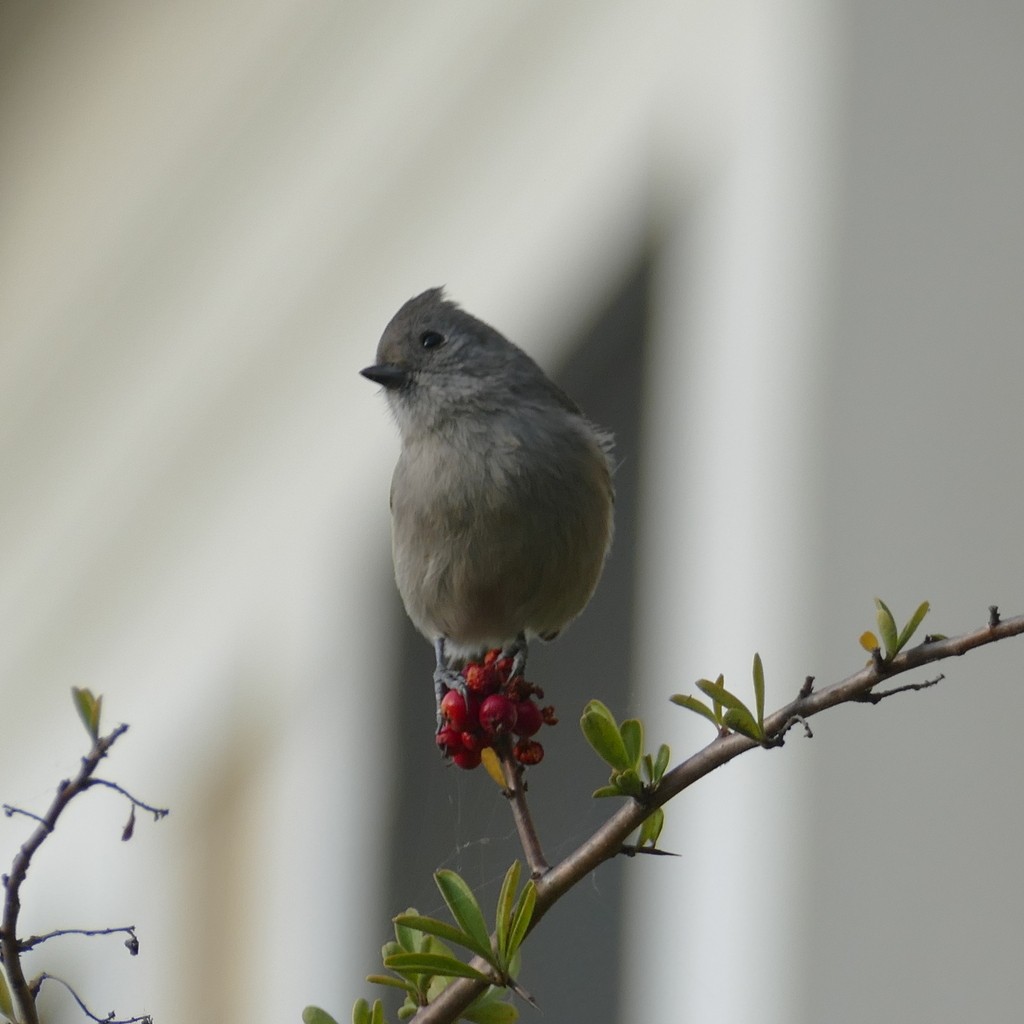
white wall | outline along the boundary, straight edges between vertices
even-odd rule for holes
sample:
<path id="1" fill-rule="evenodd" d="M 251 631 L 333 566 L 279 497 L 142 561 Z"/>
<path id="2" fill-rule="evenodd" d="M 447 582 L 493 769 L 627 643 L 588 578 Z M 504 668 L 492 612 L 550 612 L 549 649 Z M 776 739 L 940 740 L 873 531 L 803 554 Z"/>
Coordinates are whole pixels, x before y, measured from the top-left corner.
<path id="1" fill-rule="evenodd" d="M 664 711 L 663 696 L 720 671 L 740 685 L 758 648 L 778 703 L 811 671 L 825 681 L 854 669 L 876 591 L 903 610 L 929 596 L 941 632 L 975 625 L 993 600 L 1020 609 L 1020 378 L 1021 264 L 1020 18 L 993 4 L 901 17 L 881 5 L 750 4 L 308 3 L 4 4 L 0 9 L 0 594 L 1 799 L 38 809 L 82 747 L 66 690 L 84 684 L 104 693 L 108 720 L 132 723 L 105 773 L 174 813 L 121 848 L 122 806 L 99 793 L 61 830 L 25 890 L 26 929 L 136 922 L 144 956 L 69 939 L 51 955 L 94 1005 L 174 1020 L 294 1021 L 307 1001 L 347 1014 L 394 909 L 374 902 L 385 788 L 402 759 L 374 743 L 390 694 L 386 494 L 396 440 L 381 403 L 355 371 L 369 362 L 382 325 L 407 295 L 437 282 L 548 363 L 653 227 L 667 240 L 657 288 L 650 398 L 640 607 L 647 707 L 682 754 L 708 737 Z M 1019 841 L 1011 686 L 1017 660 L 990 658 L 984 672 L 954 665 L 940 693 L 823 719 L 816 739 L 734 766 L 671 808 L 665 844 L 685 854 L 678 871 L 637 872 L 625 1015 L 706 1021 L 910 1018 L 927 991 L 931 1021 L 959 999 L 999 1016 L 1013 992 L 1001 981 L 1023 892 L 1006 860 Z M 2 847 L 13 852 L 25 826 L 15 818 L 0 825 Z"/>

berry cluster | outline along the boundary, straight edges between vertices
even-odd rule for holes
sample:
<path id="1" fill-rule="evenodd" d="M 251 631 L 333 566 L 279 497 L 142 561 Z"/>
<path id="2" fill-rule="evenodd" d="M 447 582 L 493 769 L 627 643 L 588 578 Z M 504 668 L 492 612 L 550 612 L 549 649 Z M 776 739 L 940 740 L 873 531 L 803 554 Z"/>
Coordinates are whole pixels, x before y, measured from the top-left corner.
<path id="1" fill-rule="evenodd" d="M 466 685 L 464 694 L 457 689 L 448 689 L 441 702 L 442 723 L 435 740 L 443 753 L 461 768 L 471 769 L 480 764 L 482 751 L 507 737 L 513 738 L 512 755 L 522 765 L 538 764 L 544 756 L 543 746 L 532 738 L 544 724 L 553 725 L 557 722 L 553 707 L 539 707 L 535 699 L 543 699 L 543 691 L 520 676 L 511 677 L 512 658 L 502 656 L 499 650 L 491 650 L 480 663 L 468 663 L 461 672 Z"/>

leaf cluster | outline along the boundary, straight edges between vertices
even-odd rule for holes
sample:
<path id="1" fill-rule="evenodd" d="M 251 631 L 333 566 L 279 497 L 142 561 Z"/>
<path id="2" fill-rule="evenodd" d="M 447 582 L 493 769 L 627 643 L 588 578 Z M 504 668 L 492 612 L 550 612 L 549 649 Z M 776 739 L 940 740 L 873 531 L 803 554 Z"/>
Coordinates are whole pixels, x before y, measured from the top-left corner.
<path id="1" fill-rule="evenodd" d="M 671 697 L 672 702 L 704 717 L 721 733 L 732 731 L 742 734 L 759 743 L 765 743 L 766 737 L 764 725 L 765 685 L 763 665 L 759 654 L 755 653 L 752 670 L 755 705 L 753 711 L 737 696 L 725 688 L 724 676 L 720 674 L 714 682 L 706 679 L 697 680 L 696 687 L 711 700 L 710 705 L 692 695 L 676 694 Z"/>
<path id="2" fill-rule="evenodd" d="M 441 869 L 433 877 L 456 924 L 419 914 L 413 907 L 394 918 L 395 939 L 382 946 L 383 965 L 391 974 L 369 975 L 368 981 L 404 991 L 405 1001 L 397 1014 L 403 1020 L 434 1000 L 454 978 L 465 978 L 486 983 L 488 987 L 462 1014 L 462 1018 L 477 1024 L 511 1024 L 518 1019 L 518 1011 L 506 998 L 506 988 L 532 1003 L 532 997 L 514 980 L 519 968 L 519 950 L 530 926 L 536 901 L 535 883 L 529 879 L 520 891 L 521 864 L 516 860 L 506 872 L 496 906 L 493 939 L 479 904 L 466 881 L 453 870 Z M 384 1024 L 383 1007 L 379 999 L 371 1005 L 361 998 L 353 1007 L 353 1024 Z M 331 1016 L 318 1007 L 307 1007 L 303 1014 L 304 1024 L 337 1024 Z M 461 946 L 485 962 L 491 970 L 484 972 L 457 957 L 450 946 Z"/>
<path id="3" fill-rule="evenodd" d="M 884 664 L 889 664 L 906 645 L 915 632 L 930 608 L 929 601 L 922 602 L 901 630 L 897 630 L 894 616 L 884 601 L 876 597 L 876 620 L 881 640 L 871 631 L 865 631 L 859 639 L 861 646 L 874 655 L 876 651 Z M 932 640 L 941 638 L 933 635 Z"/>
<path id="4" fill-rule="evenodd" d="M 593 791 L 594 798 L 623 796 L 634 798 L 643 804 L 660 783 L 670 761 L 670 748 L 665 744 L 661 744 L 656 754 L 643 753 L 644 733 L 642 721 L 628 718 L 619 725 L 607 706 L 598 700 L 591 700 L 584 709 L 580 724 L 585 737 L 595 751 L 612 769 L 608 784 Z M 656 807 L 642 823 L 637 843 L 639 847 L 655 847 L 664 825 L 664 808 Z"/>

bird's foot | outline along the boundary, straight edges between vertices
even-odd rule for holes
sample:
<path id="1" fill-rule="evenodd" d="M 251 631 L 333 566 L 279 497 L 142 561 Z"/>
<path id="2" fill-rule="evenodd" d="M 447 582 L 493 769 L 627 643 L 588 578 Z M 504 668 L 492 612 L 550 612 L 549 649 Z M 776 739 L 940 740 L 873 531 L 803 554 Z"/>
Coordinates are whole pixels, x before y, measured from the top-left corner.
<path id="1" fill-rule="evenodd" d="M 446 693 L 450 690 L 456 690 L 468 702 L 466 682 L 461 672 L 446 666 L 438 666 L 435 670 L 433 678 L 435 695 L 437 732 L 441 731 L 443 720 L 441 704 Z"/>

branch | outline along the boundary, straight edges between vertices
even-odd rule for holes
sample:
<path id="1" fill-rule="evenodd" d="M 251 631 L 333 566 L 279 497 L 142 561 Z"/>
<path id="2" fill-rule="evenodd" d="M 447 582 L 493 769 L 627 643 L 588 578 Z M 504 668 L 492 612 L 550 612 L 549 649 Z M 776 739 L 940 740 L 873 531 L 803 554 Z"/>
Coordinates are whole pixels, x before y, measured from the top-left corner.
<path id="1" fill-rule="evenodd" d="M 81 766 L 74 779 L 62 781 L 50 806 L 31 835 L 21 847 L 14 859 L 10 874 L 2 878 L 6 893 L 0 935 L 0 956 L 6 968 L 14 1006 L 21 1024 L 39 1024 L 35 1001 L 21 965 L 17 928 L 21 906 L 20 891 L 35 853 L 54 829 L 59 818 L 71 800 L 87 787 L 91 776 L 112 745 L 129 727 L 121 723 L 109 735 L 95 738 L 91 751 L 82 759 Z"/>
<path id="2" fill-rule="evenodd" d="M 646 797 L 644 805 L 630 799 L 579 847 L 536 881 L 537 899 L 529 930 L 533 929 L 553 905 L 588 874 L 621 851 L 626 839 L 655 808 L 663 805 L 697 781 L 759 743 L 738 733 L 725 733 L 665 774 L 660 786 Z M 887 662 L 877 656 L 863 669 L 841 681 L 816 691 L 807 680 L 794 701 L 765 718 L 766 746 L 774 746 L 795 723 L 806 723 L 806 719 L 837 705 L 884 696 L 870 693 L 882 680 L 930 663 L 963 655 L 976 648 L 1024 633 L 1024 616 L 1003 620 L 991 608 L 988 625 L 955 638 L 927 639 L 921 645 L 901 652 Z M 432 1003 L 417 1012 L 412 1024 L 448 1024 L 456 1019 L 487 986 L 469 979 L 460 979 L 447 986 Z M 483 971 L 487 965 L 474 959 L 471 965 Z"/>
<path id="3" fill-rule="evenodd" d="M 34 989 L 37 995 L 43 983 L 48 980 L 56 982 L 65 988 L 87 1017 L 98 1024 L 152 1024 L 152 1019 L 149 1015 L 137 1016 L 128 1018 L 118 1019 L 113 1010 L 104 1017 L 99 1017 L 90 1010 L 72 986 L 60 977 L 51 974 L 43 973 L 35 980 Z"/>
<path id="4" fill-rule="evenodd" d="M 511 745 L 506 742 L 501 745 L 499 759 L 505 784 L 504 795 L 509 799 L 515 826 L 533 879 L 541 878 L 550 868 L 544 856 L 526 798 L 526 788 L 523 777 L 524 769 L 512 756 Z"/>

